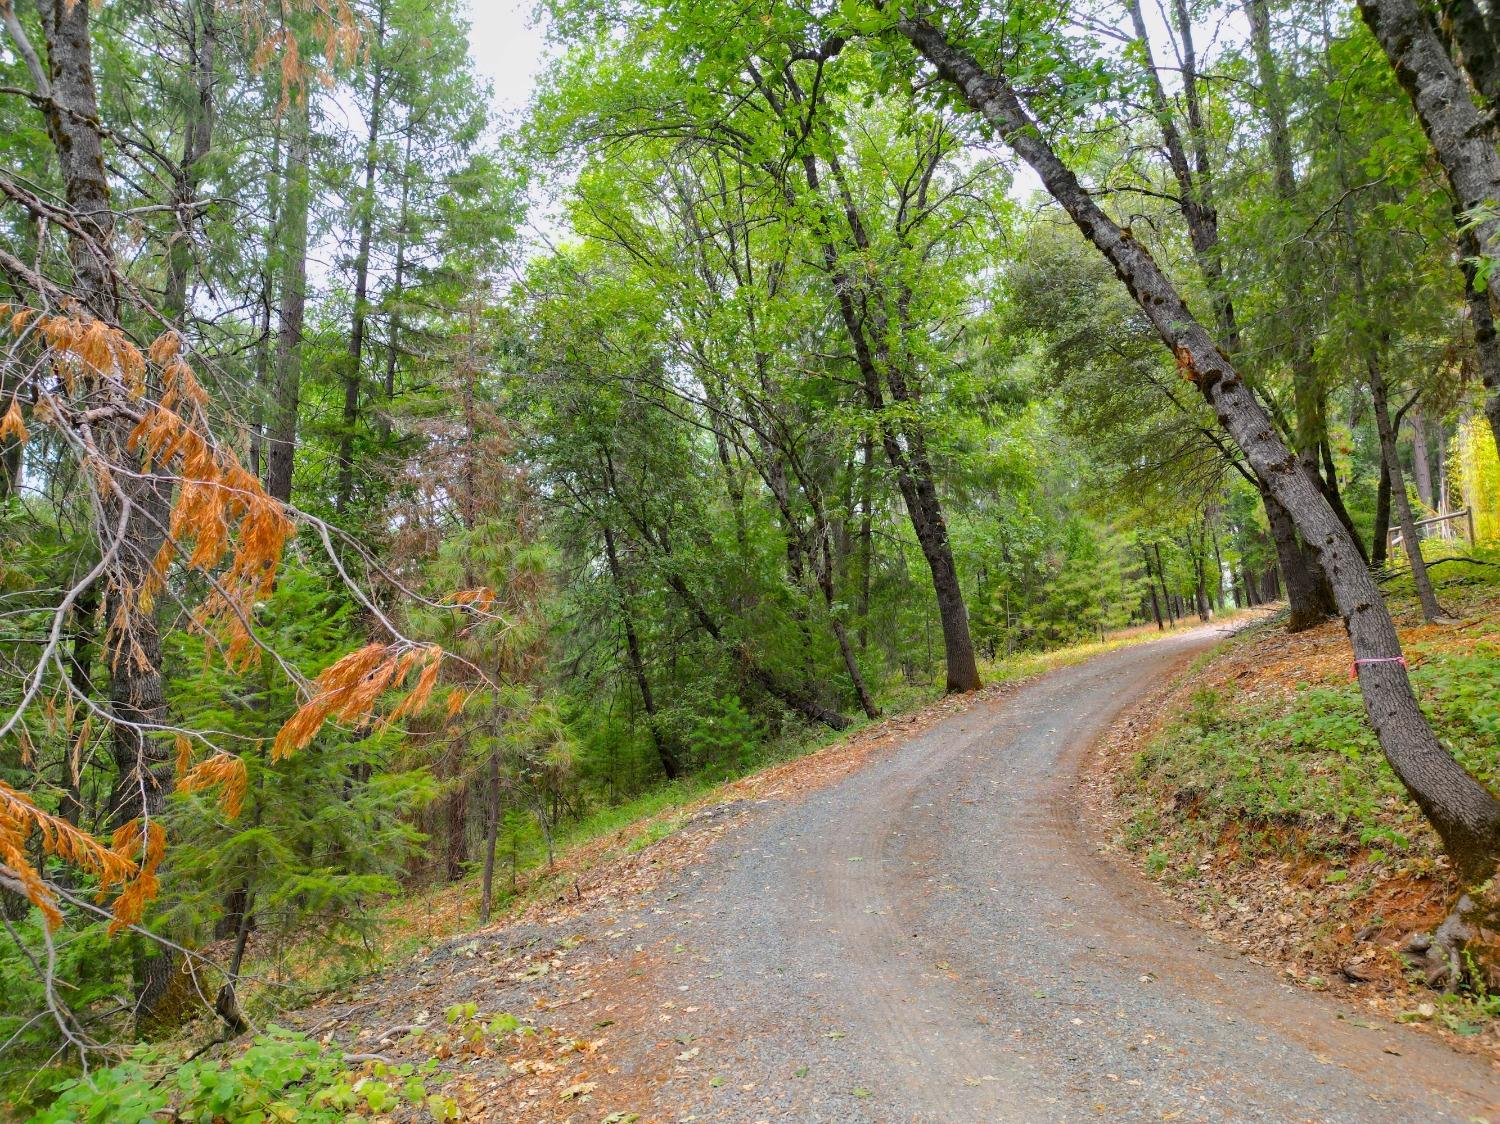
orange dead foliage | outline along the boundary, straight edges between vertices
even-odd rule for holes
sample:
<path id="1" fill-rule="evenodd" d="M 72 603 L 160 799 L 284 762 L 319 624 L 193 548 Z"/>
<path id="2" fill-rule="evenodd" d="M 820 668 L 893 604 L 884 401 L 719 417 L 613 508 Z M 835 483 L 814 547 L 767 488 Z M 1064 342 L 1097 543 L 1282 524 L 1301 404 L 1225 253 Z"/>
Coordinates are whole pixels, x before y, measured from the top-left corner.
<path id="1" fill-rule="evenodd" d="M 0 440 L 11 439 L 24 443 L 29 439 L 29 434 L 22 417 L 18 400 L 13 395 L 8 409 L 3 417 L 0 417 Z"/>
<path id="2" fill-rule="evenodd" d="M 43 811 L 24 795 L 0 781 L 0 860 L 20 881 L 27 897 L 42 913 L 49 928 L 56 930 L 62 919 L 55 899 L 26 853 L 26 843 L 33 830 L 39 833 L 44 853 L 60 858 L 94 874 L 100 880 L 101 892 L 132 879 L 137 873 L 137 866 L 130 856 L 108 847 L 63 819 Z"/>
<path id="3" fill-rule="evenodd" d="M 325 669 L 315 682 L 313 696 L 280 728 L 272 748 L 272 761 L 280 760 L 309 744 L 329 717 L 352 723 L 367 718 L 384 692 L 403 683 L 413 668 L 421 662 L 422 670 L 413 688 L 392 713 L 388 722 L 416 711 L 425 705 L 435 685 L 442 658 L 442 650 L 439 646 L 411 647 L 373 643 L 352 652 Z"/>
<path id="4" fill-rule="evenodd" d="M 145 907 L 158 893 L 159 881 L 156 871 L 165 854 L 165 831 L 159 822 L 134 819 L 115 830 L 111 850 L 123 860 L 132 864 L 135 872 L 116 900 L 108 931 L 111 936 L 128 927 L 139 923 L 143 916 Z"/>
<path id="5" fill-rule="evenodd" d="M 177 783 L 178 790 L 189 793 L 197 792 L 218 785 L 220 789 L 220 808 L 224 815 L 231 819 L 236 818 L 241 811 L 247 786 L 247 772 L 244 760 L 235 755 L 220 752 L 201 762 L 182 775 Z"/>

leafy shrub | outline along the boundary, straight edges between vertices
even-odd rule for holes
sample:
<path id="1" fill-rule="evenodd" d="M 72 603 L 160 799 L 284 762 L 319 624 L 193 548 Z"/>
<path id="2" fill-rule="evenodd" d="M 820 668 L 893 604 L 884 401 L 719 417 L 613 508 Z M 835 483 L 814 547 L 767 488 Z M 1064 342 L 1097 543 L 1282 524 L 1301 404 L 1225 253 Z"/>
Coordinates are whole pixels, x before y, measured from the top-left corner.
<path id="1" fill-rule="evenodd" d="M 32 1118 L 34 1124 L 57 1124 L 79 1121 L 101 1124 L 134 1124 L 167 1119 L 215 1124 L 250 1124 L 278 1120 L 315 1124 L 416 1107 L 435 1120 L 456 1119 L 456 1105 L 447 1097 L 429 1092 L 425 1080 L 436 1064 L 387 1066 L 376 1062 L 373 1075 L 357 1076 L 346 1067 L 341 1052 L 296 1033 L 272 1027 L 244 1052 L 230 1059 L 195 1059 L 180 1064 L 156 1049 L 141 1048 L 117 1065 L 59 1083 L 55 1103 Z"/>

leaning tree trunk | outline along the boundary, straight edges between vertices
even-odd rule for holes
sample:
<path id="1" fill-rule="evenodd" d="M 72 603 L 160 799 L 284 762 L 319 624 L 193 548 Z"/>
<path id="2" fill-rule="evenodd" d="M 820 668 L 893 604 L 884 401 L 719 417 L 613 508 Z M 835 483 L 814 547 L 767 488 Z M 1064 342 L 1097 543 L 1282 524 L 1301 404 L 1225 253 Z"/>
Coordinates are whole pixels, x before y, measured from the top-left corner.
<path id="1" fill-rule="evenodd" d="M 1433 734 L 1412 690 L 1396 630 L 1380 592 L 1342 523 L 1279 436 L 1261 404 L 1143 245 L 1109 217 L 1051 147 L 1002 72 L 989 74 L 965 51 L 950 44 L 941 31 L 926 19 L 901 19 L 894 26 L 1037 173 L 1050 194 L 1065 209 L 1081 232 L 1111 264 L 1155 330 L 1173 353 L 1185 378 L 1195 383 L 1260 479 L 1264 480 L 1323 564 L 1350 639 L 1367 716 L 1393 771 L 1433 825 L 1461 876 L 1476 884 L 1490 878 L 1500 857 L 1500 802 L 1461 765 Z"/>
<path id="2" fill-rule="evenodd" d="M 1481 293 L 1472 285 L 1472 257 L 1500 258 L 1500 214 L 1493 206 L 1500 197 L 1500 150 L 1496 146 L 1491 123 L 1474 102 L 1468 78 L 1454 62 L 1427 9 L 1414 0 L 1359 0 L 1360 13 L 1389 59 L 1398 79 L 1410 98 L 1463 214 L 1475 224 L 1464 240 L 1464 265 L 1482 377 L 1488 392 L 1485 411 L 1500 452 L 1500 347 L 1494 342 L 1494 285 Z M 1497 52 L 1492 41 L 1480 58 L 1494 70 Z"/>
<path id="3" fill-rule="evenodd" d="M 1209 291 L 1215 327 L 1230 355 L 1237 358 L 1242 350 L 1236 310 L 1225 285 L 1223 258 L 1211 185 L 1211 165 L 1196 89 L 1197 75 L 1191 35 L 1191 21 L 1181 3 L 1177 4 L 1177 26 L 1183 49 L 1181 78 L 1188 100 L 1192 161 L 1158 70 L 1140 0 L 1126 0 L 1169 165 L 1182 200 L 1181 208 L 1197 267 Z M 1259 487 L 1287 586 L 1289 606 L 1288 631 L 1297 632 L 1315 625 L 1333 614 L 1332 594 L 1320 569 L 1298 542 L 1296 532 L 1268 488 Z M 1315 453 L 1322 420 L 1309 356 L 1293 355 L 1292 368 L 1297 417 L 1293 444 L 1306 473 L 1321 482 Z M 1273 155 L 1279 193 L 1290 200 L 1296 188 L 1276 71 L 1262 69 L 1262 84 L 1267 93 Z M 1252 30 L 1258 25 L 1255 11 L 1251 12 Z"/>

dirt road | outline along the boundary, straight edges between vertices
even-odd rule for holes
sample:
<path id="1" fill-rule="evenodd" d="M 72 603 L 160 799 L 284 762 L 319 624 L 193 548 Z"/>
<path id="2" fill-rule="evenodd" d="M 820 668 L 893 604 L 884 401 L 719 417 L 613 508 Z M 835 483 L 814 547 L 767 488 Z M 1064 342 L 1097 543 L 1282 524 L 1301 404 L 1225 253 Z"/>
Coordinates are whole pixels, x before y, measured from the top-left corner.
<path id="1" fill-rule="evenodd" d="M 1209 631 L 1121 650 L 1052 674 L 1010 697 L 952 718 L 843 781 L 733 834 L 693 895 L 669 903 L 678 952 L 671 983 L 713 1013 L 702 1049 L 661 1088 L 653 1108 L 664 1120 L 691 1113 L 705 1119 L 1016 1121 L 1105 1119 L 1410 1121 L 1489 1118 L 1500 1100 L 1500 1084 L 1490 1066 L 1286 984 L 1176 920 L 1172 906 L 1094 850 L 1080 824 L 1074 792 L 1079 759 L 1114 716 L 1215 635 Z"/>
<path id="2" fill-rule="evenodd" d="M 1114 717 L 1216 636 L 1208 629 L 1114 652 L 970 705 L 920 733 L 894 738 L 859 768 L 801 797 L 747 801 L 707 817 L 667 843 L 689 856 L 643 891 L 604 890 L 561 916 L 450 941 L 398 979 L 386 978 L 328 1022 L 369 1049 L 371 1028 L 468 999 L 484 1010 L 532 1011 L 548 1031 L 527 1040 L 548 1059 L 540 1070 L 505 1056 L 445 1061 L 469 1113 L 494 1120 L 639 1120 L 1032 1122 L 1097 1120 L 1500 1121 L 1500 1077 L 1490 1063 L 1286 982 L 1184 924 L 1169 901 L 1092 846 L 1076 798 L 1079 761 Z M 430 1051 L 430 1037 L 389 1051 L 417 1058 Z M 599 1035 L 584 1054 L 569 1042 Z"/>

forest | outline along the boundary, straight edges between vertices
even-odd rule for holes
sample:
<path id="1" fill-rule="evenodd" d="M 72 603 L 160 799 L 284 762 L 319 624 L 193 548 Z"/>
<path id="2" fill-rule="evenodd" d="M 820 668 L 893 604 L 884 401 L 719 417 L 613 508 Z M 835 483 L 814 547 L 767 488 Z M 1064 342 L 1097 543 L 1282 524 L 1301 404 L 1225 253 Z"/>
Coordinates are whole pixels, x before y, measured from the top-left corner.
<path id="1" fill-rule="evenodd" d="M 390 937 L 392 903 L 462 884 L 478 897 L 466 925 L 486 924 L 587 825 L 735 779 L 946 695 L 976 693 L 1010 660 L 1264 609 L 1290 634 L 1340 621 L 1367 724 L 1404 801 L 1431 827 L 1462 887 L 1442 936 L 1454 963 L 1483 961 L 1499 901 L 1500 797 L 1430 721 L 1387 603 L 1400 582 L 1430 627 L 1463 626 L 1438 578 L 1494 555 L 1500 532 L 1500 299 L 1500 13 L 1483 0 L 960 0 L 544 0 L 530 18 L 547 56 L 523 113 L 497 111 L 461 0 L 0 0 L 0 1058 L 0 1088 L 21 1118 L 142 1043 L 231 1041 L 303 1002 L 309 964 L 367 970 Z"/>

